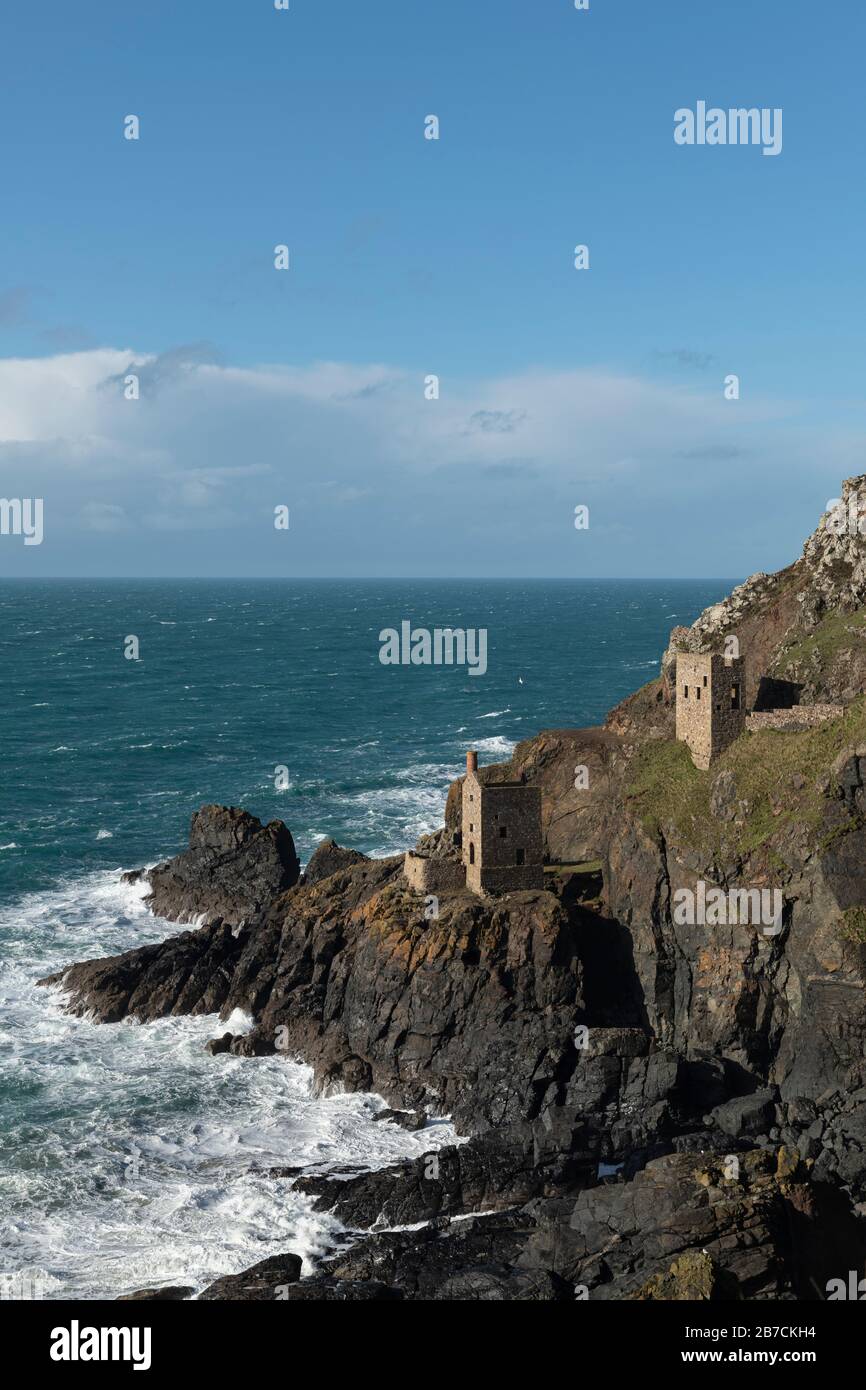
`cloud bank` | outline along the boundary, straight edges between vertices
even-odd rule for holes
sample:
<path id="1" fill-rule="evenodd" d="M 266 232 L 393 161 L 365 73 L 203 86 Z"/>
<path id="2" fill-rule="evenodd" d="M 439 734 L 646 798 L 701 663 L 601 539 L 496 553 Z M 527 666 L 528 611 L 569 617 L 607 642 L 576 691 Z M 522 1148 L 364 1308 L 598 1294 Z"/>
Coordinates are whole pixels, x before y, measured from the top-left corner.
<path id="1" fill-rule="evenodd" d="M 531 370 L 498 379 L 439 383 L 439 399 L 427 399 L 425 372 L 379 364 L 225 366 L 205 343 L 155 356 L 113 347 L 0 363 L 0 495 L 44 498 L 45 541 L 25 552 L 15 536 L 0 537 L 0 573 L 7 575 L 152 575 L 733 576 L 790 560 L 843 475 L 860 470 L 863 434 L 807 430 L 795 403 L 724 398 L 722 374 L 707 369 L 692 386 L 605 370 Z M 572 522 L 576 505 L 590 506 L 590 528 L 579 533 Z M 277 505 L 290 508 L 289 531 L 273 528 Z M 138 399 L 128 399 L 131 376 L 137 377 Z"/>

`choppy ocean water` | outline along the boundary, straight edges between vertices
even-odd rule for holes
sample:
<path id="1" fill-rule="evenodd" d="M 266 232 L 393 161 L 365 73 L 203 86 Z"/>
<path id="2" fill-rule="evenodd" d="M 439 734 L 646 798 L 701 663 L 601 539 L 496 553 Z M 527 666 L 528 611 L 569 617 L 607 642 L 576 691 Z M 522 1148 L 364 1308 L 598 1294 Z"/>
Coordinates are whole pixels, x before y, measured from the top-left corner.
<path id="1" fill-rule="evenodd" d="M 285 1249 L 316 1259 L 339 1235 L 335 1224 L 262 1170 L 272 1166 L 380 1164 L 427 1151 L 454 1136 L 445 1122 L 414 1136 L 373 1122 L 375 1097 L 313 1098 L 308 1069 L 273 1059 L 209 1058 L 202 1047 L 217 1025 L 213 1018 L 99 1026 L 64 1015 L 56 994 L 35 988 L 35 980 L 64 963 L 160 939 L 178 929 L 147 914 L 137 890 L 119 884 L 119 871 L 167 857 L 185 846 L 190 813 L 206 800 L 242 805 L 261 817 L 286 820 L 304 861 L 324 835 L 376 855 L 402 850 L 442 822 L 445 793 L 471 744 L 484 762 L 506 758 L 516 742 L 546 727 L 573 727 L 599 722 L 611 705 L 654 675 L 669 632 L 730 591 L 731 581 L 199 582 L 145 581 L 0 583 L 0 706 L 3 722 L 0 822 L 0 1276 L 35 1269 L 46 1297 L 104 1297 L 162 1282 L 202 1284 Z M 473 678 L 465 668 L 382 666 L 378 633 L 406 619 L 417 627 L 484 627 L 488 634 L 487 672 Z M 140 661 L 123 658 L 128 636 L 139 638 Z M 275 768 L 288 768 L 289 787 L 276 791 Z"/>

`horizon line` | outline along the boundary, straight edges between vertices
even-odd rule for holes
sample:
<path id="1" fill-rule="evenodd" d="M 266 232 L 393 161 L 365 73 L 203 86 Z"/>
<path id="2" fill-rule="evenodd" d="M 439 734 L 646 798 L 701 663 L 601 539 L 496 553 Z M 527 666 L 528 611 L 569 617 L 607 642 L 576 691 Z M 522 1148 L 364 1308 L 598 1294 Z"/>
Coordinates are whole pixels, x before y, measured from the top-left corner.
<path id="1" fill-rule="evenodd" d="M 564 576 L 385 576 L 371 575 L 321 576 L 295 575 L 288 576 L 248 575 L 80 575 L 39 575 L 35 576 L 0 575 L 0 582 L 25 583 L 52 582 L 60 583 L 161 582 L 243 582 L 247 583 L 268 582 L 276 583 L 289 582 L 330 583 L 348 582 L 437 583 L 670 583 L 707 582 L 738 583 L 743 581 L 734 576 Z"/>

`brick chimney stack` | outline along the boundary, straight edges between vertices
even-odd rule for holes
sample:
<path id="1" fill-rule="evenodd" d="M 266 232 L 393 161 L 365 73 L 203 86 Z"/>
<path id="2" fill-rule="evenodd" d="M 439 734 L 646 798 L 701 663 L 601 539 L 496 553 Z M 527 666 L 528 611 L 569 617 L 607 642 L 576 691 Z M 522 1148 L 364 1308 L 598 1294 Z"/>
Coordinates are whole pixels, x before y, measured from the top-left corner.
<path id="1" fill-rule="evenodd" d="M 466 756 L 466 765 L 467 773 L 473 773 L 477 772 L 478 762 L 477 752 L 473 750 L 468 750 Z"/>

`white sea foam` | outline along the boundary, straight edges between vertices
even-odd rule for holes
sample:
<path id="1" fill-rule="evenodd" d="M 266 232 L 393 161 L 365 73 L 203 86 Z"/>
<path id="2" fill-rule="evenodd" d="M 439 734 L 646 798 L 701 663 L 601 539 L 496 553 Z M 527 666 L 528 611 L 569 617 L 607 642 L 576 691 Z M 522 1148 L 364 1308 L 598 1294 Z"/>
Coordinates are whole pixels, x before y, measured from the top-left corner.
<path id="1" fill-rule="evenodd" d="M 476 741 L 475 746 L 476 751 L 483 754 L 498 755 L 509 759 L 516 745 L 515 741 L 500 735 L 494 736 Z"/>
<path id="2" fill-rule="evenodd" d="M 460 771 L 456 765 L 441 763 L 416 763 L 396 771 L 394 783 L 381 787 L 334 794 L 331 799 L 336 813 L 348 829 L 347 842 L 351 844 L 359 841 L 370 847 L 368 852 L 379 857 L 399 852 L 414 844 L 420 836 L 431 832 L 443 825 L 445 805 L 449 783 Z"/>
<path id="3" fill-rule="evenodd" d="M 414 1134 L 372 1120 L 382 1101 L 366 1094 L 314 1098 L 311 1069 L 277 1058 L 210 1057 L 203 1046 L 215 1032 L 249 1026 L 242 1014 L 222 1023 L 215 1017 L 167 1018 L 148 1024 L 97 1025 L 63 1012 L 61 991 L 36 988 L 36 980 L 73 960 L 116 952 L 184 930 L 150 916 L 143 903 L 147 884 L 122 884 L 116 871 L 65 882 L 51 892 L 29 895 L 0 911 L 0 1043 L 0 1121 L 5 1143 L 0 1160 L 0 1201 L 4 1214 L 0 1270 L 44 1270 L 50 1297 L 110 1298 L 137 1288 L 177 1282 L 199 1289 L 219 1274 L 237 1272 L 267 1256 L 289 1249 L 303 1255 L 306 1270 L 331 1248 L 341 1229 L 331 1215 L 313 1212 L 310 1199 L 294 1192 L 290 1180 L 268 1177 L 269 1167 L 368 1168 L 430 1151 L 454 1140 L 453 1129 L 443 1121 Z"/>

